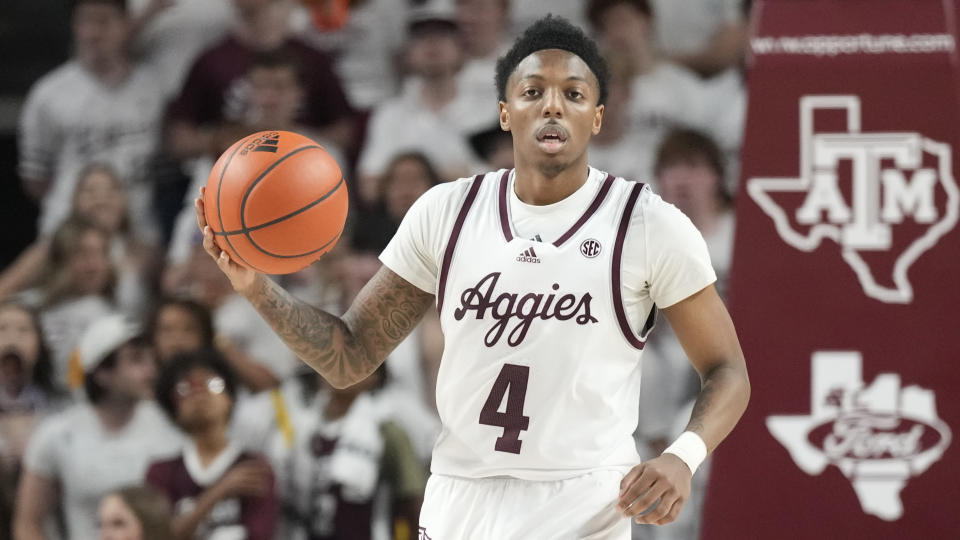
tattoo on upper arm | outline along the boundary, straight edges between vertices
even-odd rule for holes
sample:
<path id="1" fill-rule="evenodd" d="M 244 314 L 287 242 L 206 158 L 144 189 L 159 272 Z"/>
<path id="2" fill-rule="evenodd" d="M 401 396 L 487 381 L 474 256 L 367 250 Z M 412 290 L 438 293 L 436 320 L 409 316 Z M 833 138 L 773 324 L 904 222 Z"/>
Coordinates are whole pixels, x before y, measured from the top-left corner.
<path id="1" fill-rule="evenodd" d="M 344 320 L 349 327 L 361 331 L 364 344 L 370 354 L 382 359 L 411 332 L 423 317 L 433 300 L 433 296 L 417 288 L 385 267 L 383 267 L 361 291 L 350 309 L 344 316 Z"/>
<path id="2" fill-rule="evenodd" d="M 430 306 L 433 296 L 414 287 L 384 266 L 362 290 L 347 313 L 341 319 L 293 297 L 273 281 L 264 278 L 251 301 L 265 319 L 289 347 L 301 358 L 333 384 L 344 386 L 360 381 L 375 370 L 386 357 L 413 329 Z"/>

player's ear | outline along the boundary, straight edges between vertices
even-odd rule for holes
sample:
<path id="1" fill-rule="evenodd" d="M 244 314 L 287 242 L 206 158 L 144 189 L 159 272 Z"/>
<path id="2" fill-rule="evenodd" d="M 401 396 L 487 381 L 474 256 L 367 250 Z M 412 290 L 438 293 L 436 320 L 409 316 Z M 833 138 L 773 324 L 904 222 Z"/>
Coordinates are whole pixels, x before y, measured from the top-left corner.
<path id="1" fill-rule="evenodd" d="M 603 114 L 605 109 L 604 105 L 600 104 L 595 109 L 595 114 L 592 129 L 592 134 L 596 135 L 600 132 L 602 125 Z"/>
<path id="2" fill-rule="evenodd" d="M 498 101 L 499 113 L 499 118 L 500 126 L 503 131 L 510 131 L 510 123 L 509 112 L 507 108 L 507 104 L 502 101 Z"/>

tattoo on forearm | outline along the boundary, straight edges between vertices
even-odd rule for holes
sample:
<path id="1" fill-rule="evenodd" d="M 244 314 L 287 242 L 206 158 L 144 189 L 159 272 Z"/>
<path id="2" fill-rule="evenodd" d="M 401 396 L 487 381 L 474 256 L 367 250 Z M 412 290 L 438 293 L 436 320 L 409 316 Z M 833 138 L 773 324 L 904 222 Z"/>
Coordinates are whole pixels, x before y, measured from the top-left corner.
<path id="1" fill-rule="evenodd" d="M 702 435 L 704 430 L 704 420 L 713 403 L 716 387 L 709 378 L 707 378 L 694 405 L 690 420 L 686 429 Z"/>
<path id="2" fill-rule="evenodd" d="M 742 393 L 740 383 L 745 380 L 736 368 L 727 366 L 718 366 L 704 376 L 700 393 L 694 405 L 690 420 L 686 429 L 700 435 L 705 441 L 714 440 L 714 445 L 725 437 L 741 415 L 746 404 L 737 397 Z M 708 441 L 708 451 L 713 449 Z"/>
<path id="3" fill-rule="evenodd" d="M 412 331 L 432 302 L 432 296 L 418 289 L 384 267 L 363 289 L 348 312 L 341 319 L 295 298 L 271 280 L 264 278 L 250 300 L 283 341 L 303 360 L 336 386 L 346 386 L 358 382 L 374 371 L 392 350 Z"/>

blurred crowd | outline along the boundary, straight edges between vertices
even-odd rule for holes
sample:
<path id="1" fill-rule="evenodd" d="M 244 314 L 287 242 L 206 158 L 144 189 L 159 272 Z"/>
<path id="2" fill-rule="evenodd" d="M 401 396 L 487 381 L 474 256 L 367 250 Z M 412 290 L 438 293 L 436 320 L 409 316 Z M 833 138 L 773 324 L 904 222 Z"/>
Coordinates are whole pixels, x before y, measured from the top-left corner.
<path id="1" fill-rule="evenodd" d="M 731 261 L 737 169 L 746 102 L 743 67 L 749 0 L 73 0 L 71 10 L 72 57 L 31 84 L 19 116 L 18 169 L 22 188 L 38 205 L 37 238 L 0 272 L 0 539 L 405 539 L 417 537 L 417 519 L 438 422 L 433 392 L 443 345 L 437 315 L 432 313 L 371 378 L 352 388 L 336 391 L 296 359 L 244 298 L 236 294 L 201 246 L 192 204 L 219 154 L 237 139 L 263 129 L 293 130 L 314 138 L 338 159 L 350 187 L 351 209 L 346 232 L 335 250 L 300 273 L 276 277 L 297 296 L 337 314 L 343 311 L 379 266 L 377 257 L 416 198 L 440 182 L 513 165 L 511 137 L 499 129 L 494 74 L 495 62 L 525 25 L 550 12 L 568 18 L 598 40 L 613 75 L 601 133 L 590 144 L 590 165 L 628 179 L 650 183 L 663 198 L 681 208 L 705 236 L 723 295 Z M 658 454 L 683 428 L 700 382 L 664 320 L 645 348 L 637 445 L 644 457 Z M 635 539 L 696 539 L 707 470 L 700 470 L 692 498 L 678 523 L 662 528 L 635 526 Z"/>

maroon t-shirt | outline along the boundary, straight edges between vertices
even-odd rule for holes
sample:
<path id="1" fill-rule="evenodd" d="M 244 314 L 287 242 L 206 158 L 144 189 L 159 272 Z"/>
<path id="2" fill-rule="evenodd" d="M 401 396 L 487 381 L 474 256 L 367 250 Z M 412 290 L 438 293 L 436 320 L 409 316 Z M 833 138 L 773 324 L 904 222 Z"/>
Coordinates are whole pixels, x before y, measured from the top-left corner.
<path id="1" fill-rule="evenodd" d="M 267 489 L 261 497 L 238 497 L 225 499 L 218 502 L 210 513 L 197 529 L 196 538 L 210 538 L 218 529 L 244 527 L 247 540 L 270 540 L 274 537 L 278 508 L 275 490 L 275 481 L 271 470 L 267 483 Z M 174 510 L 174 515 L 180 515 L 193 508 L 196 500 L 205 489 L 196 482 L 187 469 L 182 455 L 172 459 L 153 463 L 149 468 L 146 477 L 146 483 L 166 496 Z M 245 460 L 261 459 L 246 453 L 241 453 L 231 467 Z"/>
<path id="2" fill-rule="evenodd" d="M 231 35 L 200 54 L 191 68 L 180 94 L 171 104 L 168 112 L 171 119 L 181 120 L 200 125 L 227 121 L 240 122 L 249 103 L 249 93 L 246 87 L 245 77 L 257 52 Z M 298 121 L 308 126 L 323 127 L 348 115 L 352 112 L 339 79 L 333 69 L 333 61 L 330 56 L 295 38 L 288 38 L 281 47 L 294 57 L 301 72 L 306 92 L 305 106 Z"/>

